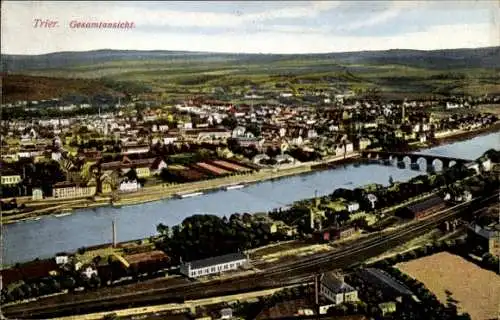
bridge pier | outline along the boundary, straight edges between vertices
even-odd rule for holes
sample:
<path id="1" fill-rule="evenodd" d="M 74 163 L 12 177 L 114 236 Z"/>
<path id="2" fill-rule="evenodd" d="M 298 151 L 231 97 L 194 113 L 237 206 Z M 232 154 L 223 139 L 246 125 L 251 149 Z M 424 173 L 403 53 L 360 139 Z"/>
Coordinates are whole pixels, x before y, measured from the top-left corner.
<path id="1" fill-rule="evenodd" d="M 410 166 L 411 170 L 420 171 L 420 167 L 418 163 L 416 162 L 412 162 Z"/>
<path id="2" fill-rule="evenodd" d="M 450 167 L 451 160 L 445 160 L 441 159 L 441 160 L 443 164 L 442 166 L 443 166 L 442 170 L 443 170 Z"/>

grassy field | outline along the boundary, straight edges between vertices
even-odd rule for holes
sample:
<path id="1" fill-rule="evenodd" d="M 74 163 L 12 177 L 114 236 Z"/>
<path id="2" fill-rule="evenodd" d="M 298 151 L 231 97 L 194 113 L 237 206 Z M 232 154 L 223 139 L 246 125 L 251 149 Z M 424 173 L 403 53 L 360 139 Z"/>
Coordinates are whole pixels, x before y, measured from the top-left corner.
<path id="1" fill-rule="evenodd" d="M 484 270 L 460 257 L 447 253 L 441 253 L 397 265 L 397 267 L 410 276 L 424 283 L 438 298 L 441 302 L 446 304 L 449 296 L 456 301 L 460 312 L 468 312 L 473 320 L 479 320 L 496 319 L 500 316 L 499 312 L 500 290 L 500 277 L 493 272 Z"/>
<path id="2" fill-rule="evenodd" d="M 233 58 L 208 60 L 168 59 L 158 60 L 127 60 L 68 66 L 52 69 L 23 71 L 23 75 L 59 78 L 58 82 L 51 86 L 46 78 L 42 81 L 32 78 L 10 79 L 11 75 L 4 77 L 4 100 L 21 99 L 25 100 L 51 98 L 59 94 L 80 91 L 84 94 L 106 89 L 106 84 L 99 85 L 99 80 L 127 81 L 147 86 L 164 100 L 176 99 L 195 94 L 210 93 L 216 88 L 223 88 L 226 96 L 256 88 L 266 91 L 275 92 L 290 90 L 327 89 L 340 92 L 345 89 L 365 90 L 369 88 L 377 88 L 384 94 L 390 97 L 451 94 L 480 94 L 500 92 L 500 77 L 494 69 L 462 67 L 449 70 L 413 65 L 348 62 L 339 63 L 335 60 L 322 57 L 304 59 L 292 56 L 273 59 L 249 60 L 237 61 Z M 74 79 L 62 87 L 60 78 L 69 78 Z M 46 91 L 47 97 L 43 97 Z"/>

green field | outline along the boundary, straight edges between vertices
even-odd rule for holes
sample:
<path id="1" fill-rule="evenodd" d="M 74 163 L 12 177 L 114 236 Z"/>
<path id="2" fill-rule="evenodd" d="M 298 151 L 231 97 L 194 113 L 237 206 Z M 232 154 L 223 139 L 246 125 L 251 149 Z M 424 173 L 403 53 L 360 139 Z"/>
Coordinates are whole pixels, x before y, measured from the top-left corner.
<path id="1" fill-rule="evenodd" d="M 359 92 L 375 89 L 382 94 L 399 96 L 464 94 L 477 95 L 500 93 L 500 74 L 496 65 L 482 64 L 482 56 L 477 56 L 482 48 L 478 51 L 466 52 L 464 59 L 447 60 L 447 55 L 434 52 L 418 53 L 415 57 L 409 56 L 403 60 L 397 55 L 393 56 L 391 51 L 383 52 L 385 58 L 349 58 L 324 55 L 252 56 L 217 55 L 199 56 L 187 54 L 176 58 L 148 58 L 146 51 L 145 56 L 132 55 L 126 59 L 109 59 L 91 63 L 85 60 L 77 60 L 78 63 L 63 65 L 56 68 L 18 70 L 10 74 L 18 74 L 59 78 L 88 79 L 108 79 L 114 81 L 133 83 L 146 86 L 153 93 L 167 100 L 200 94 L 213 94 L 219 92 L 218 98 L 234 99 L 254 88 L 264 93 L 273 94 L 287 90 L 302 91 L 325 89 L 331 92 L 342 92 L 347 89 Z M 468 65 L 466 58 L 472 59 Z"/>

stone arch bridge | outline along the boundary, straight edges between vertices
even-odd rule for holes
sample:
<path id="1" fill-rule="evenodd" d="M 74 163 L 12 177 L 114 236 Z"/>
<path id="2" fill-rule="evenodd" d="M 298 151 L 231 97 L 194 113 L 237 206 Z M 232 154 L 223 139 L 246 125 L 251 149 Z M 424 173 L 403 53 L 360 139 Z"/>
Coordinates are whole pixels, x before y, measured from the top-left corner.
<path id="1" fill-rule="evenodd" d="M 419 167 L 422 162 L 426 163 L 428 169 L 430 168 L 434 168 L 437 162 L 441 162 L 442 166 L 442 169 L 448 168 L 456 164 L 461 164 L 466 165 L 471 163 L 471 160 L 459 158 L 425 154 L 405 152 L 395 152 L 375 151 L 371 151 L 367 150 L 362 152 L 361 153 L 362 158 L 369 159 L 379 160 L 391 162 L 395 160 L 399 163 L 408 162 L 404 160 L 409 160 L 411 167 Z"/>

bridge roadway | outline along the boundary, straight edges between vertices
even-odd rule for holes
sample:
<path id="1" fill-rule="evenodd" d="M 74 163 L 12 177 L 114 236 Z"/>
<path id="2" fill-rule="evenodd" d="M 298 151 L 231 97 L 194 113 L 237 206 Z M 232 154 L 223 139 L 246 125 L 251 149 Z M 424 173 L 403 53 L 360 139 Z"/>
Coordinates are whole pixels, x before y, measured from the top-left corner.
<path id="1" fill-rule="evenodd" d="M 376 151 L 365 150 L 361 152 L 361 157 L 369 159 L 373 158 L 378 159 L 397 159 L 397 162 L 404 161 L 404 158 L 409 158 L 412 163 L 417 163 L 419 159 L 424 159 L 427 163 L 428 166 L 433 165 L 434 160 L 439 160 L 443 164 L 443 168 L 449 168 L 452 162 L 464 164 L 470 163 L 474 161 L 460 158 L 443 156 L 439 155 L 432 155 L 419 153 L 405 152 Z"/>
<path id="2" fill-rule="evenodd" d="M 180 299 L 192 300 L 278 287 L 302 281 L 312 274 L 340 268 L 346 268 L 372 257 L 376 256 L 409 240 L 419 236 L 431 230 L 447 219 L 474 210 L 474 212 L 488 204 L 498 200 L 498 189 L 493 196 L 475 198 L 471 201 L 451 207 L 427 217 L 425 220 L 415 221 L 402 228 L 389 232 L 381 232 L 373 236 L 356 242 L 349 247 L 341 251 L 334 251 L 301 258 L 290 262 L 277 265 L 254 274 L 206 282 L 194 282 L 167 287 L 156 288 L 104 297 L 88 299 L 84 296 L 66 295 L 41 299 L 31 303 L 15 305 L 4 308 L 3 312 L 8 318 L 27 319 L 34 319 L 49 318 L 107 311 L 150 305 L 171 303 Z"/>

